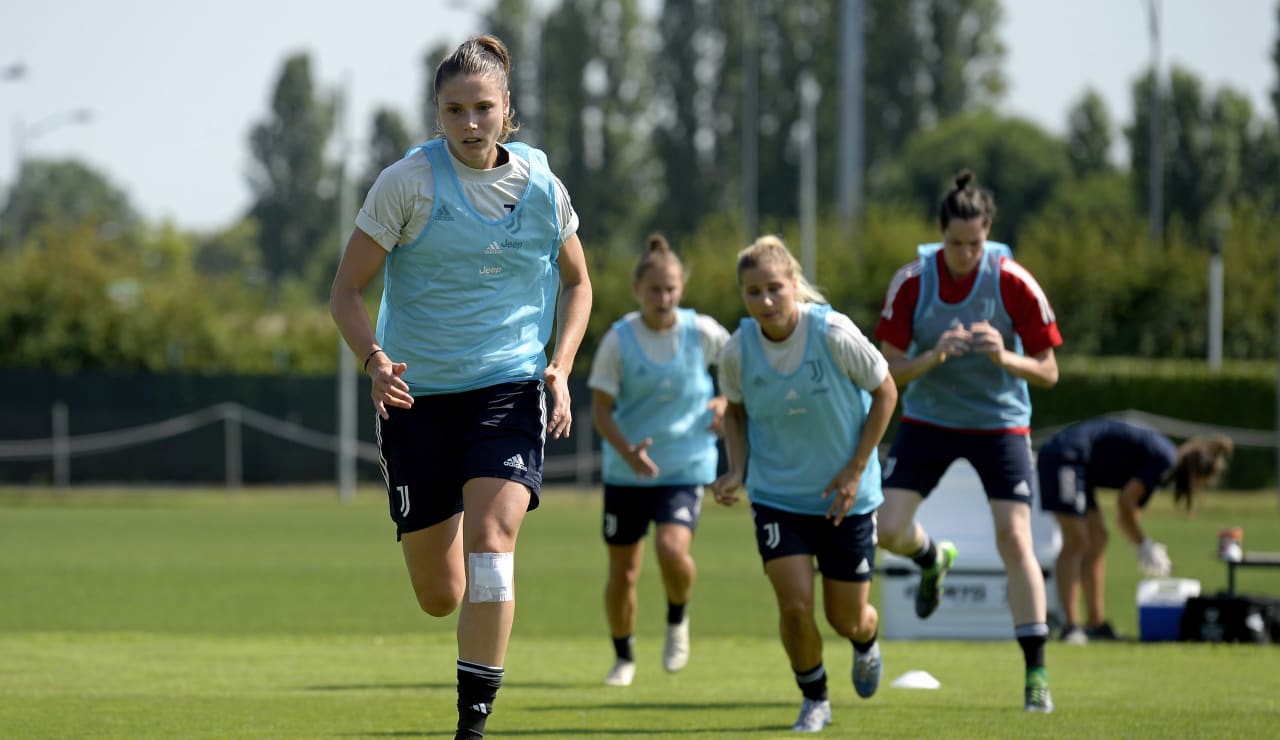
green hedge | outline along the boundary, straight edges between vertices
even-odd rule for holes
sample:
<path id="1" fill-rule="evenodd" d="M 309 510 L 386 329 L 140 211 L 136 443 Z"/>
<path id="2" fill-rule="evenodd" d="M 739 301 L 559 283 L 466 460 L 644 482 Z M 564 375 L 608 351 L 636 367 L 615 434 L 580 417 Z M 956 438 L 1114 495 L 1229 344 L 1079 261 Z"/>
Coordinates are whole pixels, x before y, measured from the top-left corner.
<path id="1" fill-rule="evenodd" d="M 1034 428 L 1043 429 L 1095 416 L 1132 409 L 1187 421 L 1249 430 L 1274 431 L 1277 427 L 1277 366 L 1275 362 L 1247 361 L 1224 362 L 1220 371 L 1212 372 L 1205 361 L 1059 357 L 1060 381 L 1052 390 L 1031 389 Z M 1238 446 L 1223 487 L 1250 489 L 1276 485 L 1276 451 L 1272 449 Z"/>

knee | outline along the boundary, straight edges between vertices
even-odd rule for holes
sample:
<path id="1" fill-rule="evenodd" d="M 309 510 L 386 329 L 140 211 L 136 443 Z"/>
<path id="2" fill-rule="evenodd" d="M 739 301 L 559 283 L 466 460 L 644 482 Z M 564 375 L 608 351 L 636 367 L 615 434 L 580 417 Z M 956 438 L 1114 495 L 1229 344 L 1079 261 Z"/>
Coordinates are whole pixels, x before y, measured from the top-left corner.
<path id="1" fill-rule="evenodd" d="M 612 584 L 619 585 L 629 588 L 634 588 L 638 582 L 640 573 L 640 568 L 638 564 L 630 561 L 625 562 L 611 561 L 609 571 L 609 579 Z"/>
<path id="2" fill-rule="evenodd" d="M 813 616 L 811 609 L 807 604 L 799 600 L 779 604 L 779 617 L 784 629 L 795 631 L 812 622 Z"/>
<path id="3" fill-rule="evenodd" d="M 417 601 L 422 611 L 433 617 L 444 617 L 450 615 L 457 607 L 461 599 L 460 591 L 441 589 L 423 589 L 416 592 Z"/>
<path id="4" fill-rule="evenodd" d="M 1016 560 L 1026 557 L 1033 559 L 1032 543 L 1029 528 L 1017 527 L 999 527 L 996 532 L 997 548 L 1005 561 Z"/>
<path id="5" fill-rule="evenodd" d="M 686 542 L 678 536 L 660 536 L 655 539 L 655 552 L 659 561 L 663 563 L 678 563 L 688 556 L 688 550 Z"/>
<path id="6" fill-rule="evenodd" d="M 835 612 L 829 609 L 826 614 L 828 622 L 831 626 L 840 636 L 850 639 L 867 636 L 863 632 L 869 632 L 871 628 L 867 625 L 875 626 L 877 619 L 875 609 L 867 601 L 852 605 L 844 611 Z"/>
<path id="7" fill-rule="evenodd" d="M 1091 532 L 1087 539 L 1085 546 L 1088 553 L 1095 556 L 1100 555 L 1105 552 L 1109 541 L 1109 534 L 1104 530 Z"/>

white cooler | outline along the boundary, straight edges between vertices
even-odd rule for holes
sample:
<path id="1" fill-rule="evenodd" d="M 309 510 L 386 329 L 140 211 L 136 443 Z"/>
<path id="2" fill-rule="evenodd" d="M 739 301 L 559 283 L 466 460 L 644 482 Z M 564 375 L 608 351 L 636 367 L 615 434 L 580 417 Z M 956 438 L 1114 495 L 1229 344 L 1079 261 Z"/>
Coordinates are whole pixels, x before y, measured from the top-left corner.
<path id="1" fill-rule="evenodd" d="M 909 559 L 881 550 L 877 553 L 881 595 L 879 604 L 881 635 L 888 639 L 1013 640 L 1013 620 L 1007 604 L 1007 582 L 1004 567 L 996 548 L 994 530 L 989 504 L 977 473 L 967 461 L 956 460 L 917 511 L 917 519 L 935 541 L 950 540 L 958 547 L 956 566 L 946 575 L 940 607 L 926 620 L 917 619 L 913 608 L 920 570 Z M 1046 576 L 1046 595 L 1050 623 L 1057 624 L 1061 619 L 1053 571 L 1062 540 L 1052 516 L 1039 511 L 1038 486 L 1032 480 L 1034 498 L 1031 515 L 1032 532 L 1036 556 Z"/>

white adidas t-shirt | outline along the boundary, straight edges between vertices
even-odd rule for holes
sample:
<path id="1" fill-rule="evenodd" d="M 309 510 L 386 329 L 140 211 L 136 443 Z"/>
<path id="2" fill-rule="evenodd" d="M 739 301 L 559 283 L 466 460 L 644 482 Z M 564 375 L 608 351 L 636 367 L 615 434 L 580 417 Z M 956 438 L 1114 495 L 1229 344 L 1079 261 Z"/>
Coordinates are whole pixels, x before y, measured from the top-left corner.
<path id="1" fill-rule="evenodd" d="M 428 158 L 420 150 L 381 171 L 356 218 L 356 226 L 388 251 L 396 247 L 413 243 L 429 220 L 434 203 L 434 175 Z M 520 156 L 508 154 L 507 163 L 488 170 L 479 170 L 468 167 L 455 157 L 446 147 L 463 195 L 477 212 L 486 219 L 495 220 L 503 218 L 525 193 L 529 180 L 529 162 Z M 577 232 L 578 218 L 563 183 L 553 175 L 561 244 Z"/>
<path id="2" fill-rule="evenodd" d="M 588 381 L 588 387 L 608 394 L 616 398 L 619 392 L 623 373 L 620 340 L 615 329 L 611 327 L 606 333 L 596 351 Z M 656 363 L 666 363 L 676 355 L 680 334 L 677 324 L 666 330 L 654 331 L 645 325 L 638 310 L 624 316 L 646 357 Z M 718 364 L 718 358 L 729 337 L 729 332 L 714 319 L 702 314 L 697 314 L 696 321 L 702 351 L 708 367 Z"/>
<path id="3" fill-rule="evenodd" d="M 827 314 L 826 338 L 833 359 L 842 372 L 856 385 L 870 393 L 881 385 L 889 373 L 887 362 L 879 350 L 847 316 L 833 310 Z M 798 303 L 799 320 L 793 332 L 784 340 L 776 342 L 764 335 L 757 322 L 755 328 L 766 360 L 774 371 L 785 376 L 797 370 L 804 357 L 809 315 L 806 304 Z M 743 404 L 741 375 L 742 369 L 741 328 L 732 334 L 720 355 L 719 376 L 721 393 L 731 402 Z"/>

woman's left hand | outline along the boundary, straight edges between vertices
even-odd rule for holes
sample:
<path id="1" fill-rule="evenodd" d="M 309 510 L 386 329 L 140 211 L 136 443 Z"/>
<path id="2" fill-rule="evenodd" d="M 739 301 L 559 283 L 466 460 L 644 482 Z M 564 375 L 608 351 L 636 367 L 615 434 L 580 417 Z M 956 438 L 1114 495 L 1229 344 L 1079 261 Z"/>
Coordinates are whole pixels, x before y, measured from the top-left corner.
<path id="1" fill-rule="evenodd" d="M 551 362 L 544 371 L 544 377 L 552 396 L 552 406 L 548 426 L 548 431 L 552 439 L 558 439 L 568 437 L 571 430 L 572 420 L 571 401 L 568 385 L 568 372 Z"/>
<path id="2" fill-rule="evenodd" d="M 997 366 L 1003 367 L 1005 363 L 1004 356 L 1005 349 L 1004 338 L 994 326 L 984 320 L 972 324 L 969 328 L 972 335 L 971 347 L 974 352 L 985 354 Z"/>
<path id="3" fill-rule="evenodd" d="M 722 395 L 713 397 L 707 404 L 707 408 L 711 412 L 712 418 L 707 430 L 715 433 L 718 437 L 722 437 L 724 432 L 724 416 L 727 405 L 727 399 Z"/>
<path id="4" fill-rule="evenodd" d="M 827 519 L 834 519 L 834 525 L 838 527 L 855 503 L 862 473 L 845 468 L 839 473 L 823 491 L 822 498 L 832 497 L 833 499 L 826 515 Z"/>

